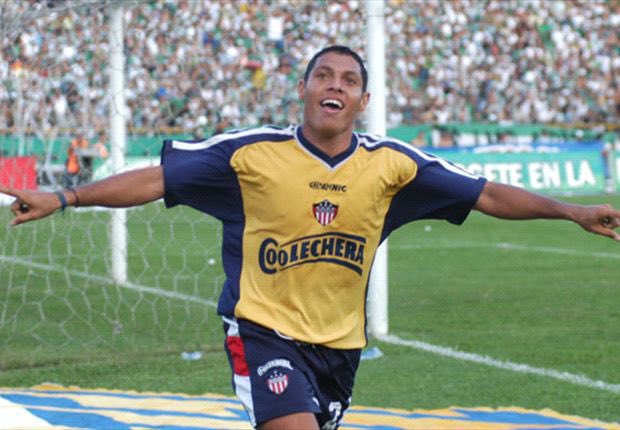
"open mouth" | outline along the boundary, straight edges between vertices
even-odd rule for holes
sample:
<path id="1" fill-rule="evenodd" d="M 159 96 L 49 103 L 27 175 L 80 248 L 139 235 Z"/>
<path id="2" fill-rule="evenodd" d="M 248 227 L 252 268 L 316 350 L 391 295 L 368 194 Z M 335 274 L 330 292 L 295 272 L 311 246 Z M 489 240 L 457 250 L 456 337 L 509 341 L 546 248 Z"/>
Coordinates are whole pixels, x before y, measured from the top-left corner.
<path id="1" fill-rule="evenodd" d="M 320 102 L 321 107 L 327 108 L 330 111 L 340 111 L 344 108 L 344 104 L 340 101 L 336 99 L 325 99 Z"/>

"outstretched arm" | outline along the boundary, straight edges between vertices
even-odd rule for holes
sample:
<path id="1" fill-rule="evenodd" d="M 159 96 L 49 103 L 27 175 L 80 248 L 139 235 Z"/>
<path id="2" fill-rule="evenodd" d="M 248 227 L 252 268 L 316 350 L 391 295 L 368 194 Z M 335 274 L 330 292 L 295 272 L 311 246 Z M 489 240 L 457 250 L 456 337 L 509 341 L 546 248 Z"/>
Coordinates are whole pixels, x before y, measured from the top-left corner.
<path id="1" fill-rule="evenodd" d="M 587 231 L 609 237 L 620 242 L 620 234 L 614 230 L 620 226 L 620 211 L 616 210 L 609 205 L 600 205 L 588 206 L 564 203 L 519 188 L 488 181 L 485 186 L 474 208 L 488 215 L 500 218 L 517 220 L 522 219 L 563 219 L 573 221 Z"/>
<path id="2" fill-rule="evenodd" d="M 162 198 L 164 194 L 163 170 L 161 166 L 155 166 L 131 171 L 110 177 L 100 181 L 89 184 L 74 190 L 66 190 L 62 192 L 68 206 L 87 206 L 128 207 L 140 205 Z M 11 204 L 11 209 L 15 216 L 10 225 L 16 225 L 46 217 L 61 208 L 61 198 L 53 192 L 42 192 L 22 190 L 17 190 L 0 186 L 0 192 L 13 196 L 17 199 Z"/>

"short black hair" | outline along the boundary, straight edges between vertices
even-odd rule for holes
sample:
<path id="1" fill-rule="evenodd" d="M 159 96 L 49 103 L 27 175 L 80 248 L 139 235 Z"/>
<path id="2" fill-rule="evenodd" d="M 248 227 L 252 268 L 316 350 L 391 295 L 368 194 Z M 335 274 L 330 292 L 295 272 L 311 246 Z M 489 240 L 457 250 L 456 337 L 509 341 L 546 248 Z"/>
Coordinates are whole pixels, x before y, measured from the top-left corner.
<path id="1" fill-rule="evenodd" d="M 362 78 L 362 86 L 363 92 L 366 92 L 368 84 L 368 72 L 361 57 L 349 47 L 341 45 L 331 45 L 320 50 L 312 57 L 306 68 L 304 75 L 304 83 L 307 83 L 309 77 L 319 58 L 323 55 L 330 52 L 335 52 L 339 54 L 351 56 L 360 66 Z"/>

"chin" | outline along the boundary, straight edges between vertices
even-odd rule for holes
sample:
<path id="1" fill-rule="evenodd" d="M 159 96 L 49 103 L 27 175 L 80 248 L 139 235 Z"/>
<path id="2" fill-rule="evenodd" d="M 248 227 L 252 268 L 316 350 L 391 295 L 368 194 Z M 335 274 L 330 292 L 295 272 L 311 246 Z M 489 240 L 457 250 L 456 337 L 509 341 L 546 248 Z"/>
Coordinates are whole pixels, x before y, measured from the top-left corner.
<path id="1" fill-rule="evenodd" d="M 347 129 L 337 125 L 331 125 L 323 123 L 317 128 L 318 132 L 324 136 L 329 137 L 338 136 L 336 135 L 342 134 L 342 133 L 347 131 Z"/>
<path id="2" fill-rule="evenodd" d="M 350 122 L 346 119 L 338 116 L 329 117 L 320 119 L 317 123 L 318 129 L 327 133 L 334 134 L 338 134 L 346 131 L 349 129 L 345 125 Z"/>

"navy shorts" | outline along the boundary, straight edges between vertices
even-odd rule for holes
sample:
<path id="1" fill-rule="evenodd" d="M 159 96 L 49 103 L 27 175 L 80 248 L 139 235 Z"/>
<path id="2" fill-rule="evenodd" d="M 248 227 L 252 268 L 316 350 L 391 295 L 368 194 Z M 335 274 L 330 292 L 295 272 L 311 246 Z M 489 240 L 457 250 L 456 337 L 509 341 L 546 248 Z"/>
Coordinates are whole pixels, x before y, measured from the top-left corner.
<path id="1" fill-rule="evenodd" d="M 349 407 L 355 376 L 360 360 L 361 349 L 342 350 L 299 342 L 279 334 L 275 331 L 245 320 L 224 318 L 224 328 L 226 335 L 225 347 L 233 373 L 233 389 L 244 405 L 254 427 L 279 416 L 302 412 L 310 412 L 315 414 L 320 427 L 327 429 L 337 428 L 345 410 Z"/>

